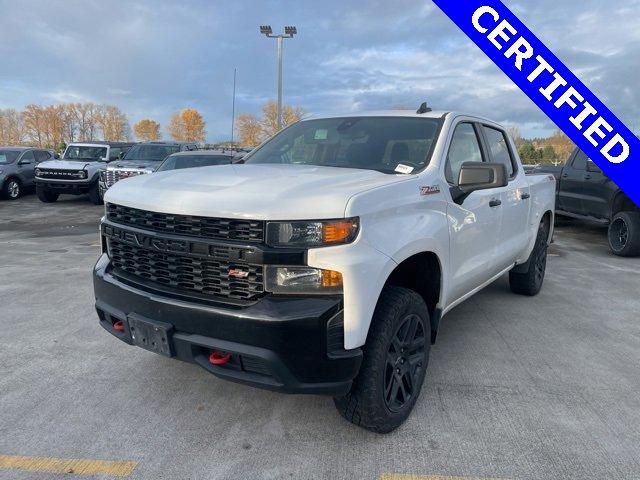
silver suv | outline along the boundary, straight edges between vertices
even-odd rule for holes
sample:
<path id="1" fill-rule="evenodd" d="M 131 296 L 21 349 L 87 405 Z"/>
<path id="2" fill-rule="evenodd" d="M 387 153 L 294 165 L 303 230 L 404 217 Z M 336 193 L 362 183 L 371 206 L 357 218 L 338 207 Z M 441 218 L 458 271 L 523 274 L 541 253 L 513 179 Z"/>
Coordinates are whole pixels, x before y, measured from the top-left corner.
<path id="1" fill-rule="evenodd" d="M 55 202 L 61 194 L 70 194 L 75 195 L 88 194 L 91 201 L 97 205 L 103 203 L 98 184 L 100 172 L 105 170 L 108 163 L 120 159 L 134 143 L 110 142 L 91 142 L 89 143 L 73 143 L 68 145 L 61 159 L 42 163 L 35 169 L 36 179 L 36 192 L 39 199 L 43 202 L 48 203 Z"/>

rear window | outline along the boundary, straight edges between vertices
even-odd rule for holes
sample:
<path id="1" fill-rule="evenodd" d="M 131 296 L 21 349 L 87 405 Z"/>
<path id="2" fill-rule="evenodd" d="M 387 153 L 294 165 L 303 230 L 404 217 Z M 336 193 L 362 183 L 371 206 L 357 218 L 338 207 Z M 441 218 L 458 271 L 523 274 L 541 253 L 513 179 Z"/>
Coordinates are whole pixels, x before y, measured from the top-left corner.
<path id="1" fill-rule="evenodd" d="M 158 169 L 157 171 L 162 171 L 182 169 L 218 165 L 228 164 L 232 163 L 233 156 L 227 155 L 174 155 L 167 158 Z"/>
<path id="2" fill-rule="evenodd" d="M 162 161 L 168 156 L 181 150 L 179 145 L 160 145 L 144 144 L 142 145 L 135 145 L 128 151 L 124 157 L 124 160 L 143 161 Z"/>

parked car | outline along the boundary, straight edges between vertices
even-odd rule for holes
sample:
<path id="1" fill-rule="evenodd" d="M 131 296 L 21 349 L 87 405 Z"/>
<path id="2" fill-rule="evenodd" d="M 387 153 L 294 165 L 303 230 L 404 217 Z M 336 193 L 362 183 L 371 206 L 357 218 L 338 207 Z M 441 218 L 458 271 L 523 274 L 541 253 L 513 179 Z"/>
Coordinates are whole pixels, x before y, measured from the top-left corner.
<path id="1" fill-rule="evenodd" d="M 561 215 L 596 222 L 608 226 L 608 240 L 611 251 L 616 255 L 623 256 L 640 256 L 640 208 L 614 183 L 606 176 L 596 164 L 589 159 L 585 153 L 576 148 L 561 171 L 559 181 L 557 185 L 557 203 L 556 212 Z"/>
<path id="2" fill-rule="evenodd" d="M 229 151 L 205 150 L 197 151 L 186 151 L 174 153 L 168 157 L 159 165 L 155 171 L 157 172 L 190 168 L 229 164 L 234 163 L 234 160 L 242 158 L 242 155 Z"/>
<path id="3" fill-rule="evenodd" d="M 436 338 L 441 316 L 507 272 L 513 293 L 535 296 L 542 289 L 549 241 L 553 232 L 555 179 L 549 175 L 525 175 L 514 144 L 503 127 L 489 120 L 465 114 L 432 112 L 424 105 L 416 113 L 396 111 L 307 120 L 289 126 L 244 158 L 245 164 L 219 165 L 212 176 L 195 169 L 155 173 L 116 184 L 105 196 L 106 214 L 101 224 L 102 254 L 94 268 L 94 287 L 99 324 L 121 341 L 198 365 L 221 378 L 277 391 L 334 395 L 337 408 L 347 420 L 377 432 L 390 432 L 405 420 L 415 404 L 425 378 L 431 344 Z"/>
<path id="4" fill-rule="evenodd" d="M 98 183 L 100 172 L 104 170 L 109 162 L 116 160 L 127 151 L 134 144 L 121 142 L 93 142 L 89 143 L 72 143 L 67 146 L 61 160 L 52 160 L 39 164 L 35 172 L 36 176 L 36 192 L 38 197 L 42 202 L 49 203 L 57 201 L 60 194 L 68 194 L 75 195 L 88 194 L 91 202 L 97 205 L 102 204 L 102 197 L 99 190 Z"/>
<path id="5" fill-rule="evenodd" d="M 50 160 L 55 158 L 55 154 L 52 150 L 48 150 L 29 147 L 0 147 L 0 193 L 2 197 L 11 200 L 17 199 L 26 191 L 35 185 L 35 168 L 38 163 Z"/>
<path id="6" fill-rule="evenodd" d="M 100 177 L 99 188 L 102 195 L 119 180 L 153 172 L 159 165 L 164 160 L 170 155 L 182 151 L 195 151 L 199 149 L 197 143 L 181 142 L 144 142 L 138 144 L 129 150 L 125 156 L 119 161 L 109 165 Z"/>

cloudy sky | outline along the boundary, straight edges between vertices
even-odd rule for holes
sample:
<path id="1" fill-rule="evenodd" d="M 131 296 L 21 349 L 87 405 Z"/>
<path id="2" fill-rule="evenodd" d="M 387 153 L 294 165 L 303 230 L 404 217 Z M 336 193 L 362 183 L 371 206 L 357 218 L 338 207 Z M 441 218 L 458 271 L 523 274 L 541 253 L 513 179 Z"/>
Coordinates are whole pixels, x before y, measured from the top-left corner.
<path id="1" fill-rule="evenodd" d="M 115 104 L 126 112 L 132 124 L 148 116 L 166 125 L 171 112 L 187 107 L 197 107 L 205 116 L 209 141 L 227 140 L 230 135 L 233 68 L 238 68 L 237 111 L 256 113 L 264 102 L 276 96 L 275 41 L 260 36 L 257 26 L 270 23 L 276 30 L 290 24 L 298 26 L 299 36 L 285 44 L 285 101 L 312 114 L 349 112 L 402 106 L 416 108 L 424 99 L 439 109 L 475 111 L 505 123 L 520 125 L 525 136 L 545 135 L 555 128 L 430 0 L 181 0 L 0 0 L 0 62 L 0 108 L 23 108 L 26 104 L 86 101 Z M 640 128 L 640 96 L 637 83 L 640 76 L 640 0 L 504 0 L 507 5 L 634 131 Z"/>

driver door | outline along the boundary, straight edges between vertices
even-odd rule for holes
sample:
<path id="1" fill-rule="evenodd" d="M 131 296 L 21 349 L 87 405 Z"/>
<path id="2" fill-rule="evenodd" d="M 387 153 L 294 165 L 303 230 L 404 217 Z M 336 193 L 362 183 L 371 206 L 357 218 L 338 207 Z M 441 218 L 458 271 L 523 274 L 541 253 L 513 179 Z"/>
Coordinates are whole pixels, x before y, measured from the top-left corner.
<path id="1" fill-rule="evenodd" d="M 33 150 L 28 150 L 22 154 L 18 162 L 18 174 L 21 178 L 23 185 L 28 186 L 32 185 L 35 180 L 35 171 L 36 161 Z"/>
<path id="2" fill-rule="evenodd" d="M 451 282 L 451 288 L 447 296 L 447 304 L 449 305 L 478 287 L 498 273 L 495 260 L 497 244 L 502 220 L 502 210 L 500 206 L 501 188 L 474 191 L 459 205 L 451 201 L 448 205 L 448 214 L 450 246 L 450 256 L 449 263 Z M 459 173 L 463 162 L 486 162 L 488 158 L 479 134 L 479 126 L 470 122 L 461 122 L 455 128 L 450 144 L 445 164 L 445 176 L 450 186 L 457 186 Z"/>

